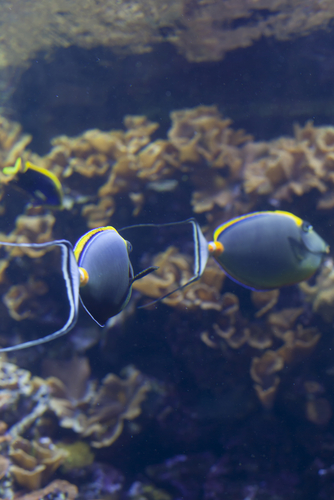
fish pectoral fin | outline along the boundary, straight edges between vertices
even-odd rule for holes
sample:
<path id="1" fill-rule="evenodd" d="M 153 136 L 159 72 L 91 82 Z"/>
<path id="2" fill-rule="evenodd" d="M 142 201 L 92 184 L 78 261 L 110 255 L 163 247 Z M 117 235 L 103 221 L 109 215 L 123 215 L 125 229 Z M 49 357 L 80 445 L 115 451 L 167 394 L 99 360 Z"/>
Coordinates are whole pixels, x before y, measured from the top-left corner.
<path id="1" fill-rule="evenodd" d="M 300 261 L 304 260 L 308 251 L 304 244 L 291 237 L 289 237 L 289 242 L 293 252 L 297 260 Z"/>
<path id="2" fill-rule="evenodd" d="M 134 281 L 138 280 L 155 271 L 160 267 L 154 266 L 148 267 L 150 268 L 145 269 L 134 276 L 130 283 L 132 285 Z"/>

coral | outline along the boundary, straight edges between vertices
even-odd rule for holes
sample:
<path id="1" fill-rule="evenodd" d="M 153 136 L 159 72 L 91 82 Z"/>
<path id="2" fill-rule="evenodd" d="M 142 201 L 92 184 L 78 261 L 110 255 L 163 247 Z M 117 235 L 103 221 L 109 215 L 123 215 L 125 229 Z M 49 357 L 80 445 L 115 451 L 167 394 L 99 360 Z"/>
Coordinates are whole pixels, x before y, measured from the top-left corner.
<path id="1" fill-rule="evenodd" d="M 126 378 L 122 379 L 112 374 L 106 376 L 99 387 L 95 383 L 90 384 L 84 397 L 73 399 L 79 392 L 74 390 L 70 382 L 65 386 L 58 378 L 52 377 L 45 380 L 38 377 L 32 377 L 29 371 L 21 369 L 11 363 L 0 361 L 0 415 L 2 419 L 0 429 L 3 434 L 0 438 L 0 444 L 3 456 L 0 471 L 0 491 L 15 490 L 15 486 L 9 483 L 12 477 L 16 484 L 32 492 L 47 495 L 48 487 L 41 491 L 37 489 L 46 484 L 56 470 L 60 468 L 62 474 L 70 475 L 87 469 L 87 482 L 92 474 L 97 477 L 95 487 L 102 491 L 116 491 L 121 488 L 122 476 L 118 473 L 113 475 L 116 482 L 111 486 L 111 476 L 102 480 L 101 474 L 103 464 L 97 469 L 90 446 L 98 448 L 109 446 L 120 436 L 125 422 L 133 420 L 141 413 L 141 405 L 151 389 L 151 382 L 134 368 L 128 368 Z M 72 430 L 87 440 L 84 441 L 70 441 L 66 439 L 55 445 L 47 433 L 56 433 L 61 438 L 61 427 Z M 58 488 L 55 482 L 49 485 L 52 489 L 66 492 L 67 483 L 60 483 Z M 61 364 L 52 364 L 51 371 L 61 370 Z M 72 371 L 79 363 L 74 359 Z M 29 439 L 21 436 L 35 436 Z M 67 373 L 72 372 L 67 366 Z M 65 436 L 72 435 L 65 431 Z"/>
<path id="2" fill-rule="evenodd" d="M 317 206 L 318 209 L 328 209 L 333 207 L 333 172 L 334 158 L 333 153 L 334 127 L 315 127 L 311 121 L 302 128 L 296 124 L 294 138 L 287 138 L 283 137 L 266 143 L 250 143 L 245 146 L 244 151 L 245 163 L 244 161 L 243 184 L 245 192 L 251 196 L 257 195 L 268 196 L 277 203 L 283 200 L 291 202 L 295 196 L 300 196 L 314 189 L 319 190 L 320 196 Z"/>
<path id="3" fill-rule="evenodd" d="M 179 159 L 182 166 L 182 170 L 189 173 L 191 181 L 195 188 L 192 197 L 193 210 L 197 213 L 206 212 L 210 210 L 216 205 L 222 208 L 232 203 L 235 197 L 233 186 L 238 179 L 243 162 L 240 145 L 252 140 L 252 135 L 247 135 L 241 130 L 235 131 L 230 127 L 231 120 L 223 119 L 215 106 L 200 106 L 196 108 L 177 111 L 171 113 L 172 126 L 168 133 L 169 141 L 179 150 Z"/>
<path id="4" fill-rule="evenodd" d="M 53 378 L 53 380 L 56 378 L 63 383 L 66 391 L 66 398 L 74 400 L 79 400 L 83 398 L 87 392 L 89 384 L 89 380 L 91 373 L 90 363 L 87 357 L 76 355 L 69 359 L 50 359 L 50 358 L 43 360 L 42 367 L 42 374 L 45 379 Z"/>
<path id="5" fill-rule="evenodd" d="M 276 351 L 268 350 L 260 357 L 253 357 L 250 373 L 253 380 L 256 383 L 254 387 L 261 402 L 265 408 L 271 408 L 273 405 L 274 399 L 280 380 L 276 374 L 284 368 L 284 360 Z"/>
<path id="6" fill-rule="evenodd" d="M 182 254 L 174 247 L 169 247 L 166 251 L 156 256 L 153 260 L 153 265 L 160 268 L 155 272 L 134 283 L 133 288 L 151 299 L 157 299 L 177 288 L 191 279 L 193 275 L 191 260 L 187 256 Z M 192 285 L 182 290 L 176 292 L 170 296 L 163 299 L 162 302 L 180 309 L 189 309 L 200 308 L 204 310 L 212 309 L 221 310 L 222 306 L 222 301 L 219 291 L 221 289 L 225 276 L 224 272 L 220 268 L 212 259 L 208 264 L 202 277 Z"/>
<path id="7" fill-rule="evenodd" d="M 254 357 L 252 361 L 250 374 L 255 383 L 254 387 L 261 402 L 267 408 L 271 408 L 273 404 L 275 395 L 280 381 L 277 373 L 283 370 L 284 367 L 301 361 L 311 353 L 321 336 L 316 327 L 304 328 L 300 323 L 293 329 L 294 324 L 298 317 L 304 310 L 298 309 L 286 309 L 279 312 L 269 314 L 268 321 L 272 334 L 283 341 L 283 345 L 276 350 L 267 350 L 259 357 Z"/>
<path id="8" fill-rule="evenodd" d="M 30 372 L 5 361 L 0 361 L 0 413 L 2 421 L 9 427 L 7 434 L 12 439 L 22 434 L 34 424 L 37 418 L 44 414 L 48 407 L 48 401 L 49 390 L 47 385 L 43 380 L 38 377 L 32 377 Z"/>
<path id="9" fill-rule="evenodd" d="M 5 457 L 1 455 L 0 458 L 0 481 L 6 475 L 9 469 L 10 463 L 10 461 Z"/>
<path id="10" fill-rule="evenodd" d="M 310 302 L 312 305 L 312 311 L 317 314 L 319 314 L 326 323 L 331 323 L 334 318 L 334 273 L 333 262 L 331 259 L 327 259 L 326 263 L 321 269 L 319 274 L 317 275 L 315 284 L 311 285 L 305 281 L 298 286 L 304 295 L 306 302 Z"/>
<path id="11" fill-rule="evenodd" d="M 12 439 L 21 436 L 36 423 L 37 418 L 41 417 L 48 411 L 58 416 L 61 427 L 70 428 L 84 437 L 89 437 L 93 446 L 98 448 L 111 445 L 120 435 L 123 429 L 124 421 L 135 419 L 141 412 L 141 405 L 151 388 L 150 382 L 137 370 L 129 367 L 126 379 L 122 379 L 112 374 L 107 375 L 97 391 L 94 384 L 90 384 L 84 397 L 77 399 L 71 397 L 65 385 L 58 379 L 54 377 L 45 380 L 38 377 L 32 377 L 29 371 L 20 369 L 12 363 L 0 362 L 1 377 L 0 386 L 0 414 L 5 424 L 10 426 L 7 433 Z M 71 394 L 79 394 L 71 389 Z M 21 413 L 24 408 L 25 414 Z M 88 378 L 86 373 L 84 379 Z"/>
<path id="12" fill-rule="evenodd" d="M 259 309 L 255 315 L 255 317 L 260 318 L 270 310 L 277 304 L 279 297 L 280 293 L 278 289 L 274 290 L 262 292 L 260 291 L 252 291 L 251 296 L 252 301 L 255 306 Z"/>
<path id="13" fill-rule="evenodd" d="M 238 297 L 230 293 L 226 293 L 222 295 L 223 306 L 220 315 L 210 329 L 201 333 L 201 339 L 209 348 L 226 350 L 226 345 L 233 349 L 240 349 L 246 346 L 256 350 L 260 355 L 250 354 L 251 363 L 250 372 L 251 378 L 255 382 L 254 387 L 258 397 L 265 408 L 272 408 L 280 381 L 279 374 L 285 367 L 302 360 L 310 355 L 320 338 L 320 334 L 317 328 L 313 327 L 306 328 L 300 323 L 295 324 L 298 318 L 303 312 L 303 308 L 297 308 L 283 309 L 278 312 L 271 311 L 278 299 L 278 291 L 270 292 L 252 292 L 252 298 L 256 306 L 261 308 L 254 315 L 254 320 L 247 321 L 241 314 Z"/>
<path id="14" fill-rule="evenodd" d="M 67 475 L 72 482 L 80 481 L 80 497 L 88 500 L 101 499 L 119 500 L 128 497 L 123 497 L 124 489 L 123 491 L 124 476 L 116 468 L 109 464 L 96 461 L 90 465 L 83 468 L 74 468 L 69 471 Z"/>
<path id="15" fill-rule="evenodd" d="M 58 416 L 62 427 L 72 429 L 83 437 L 89 438 L 93 447 L 99 448 L 109 446 L 114 443 L 121 433 L 126 420 L 133 420 L 141 414 L 141 403 L 146 399 L 147 393 L 152 389 L 149 381 L 137 370 L 130 368 L 126 379 L 121 379 L 115 375 L 109 374 L 103 379 L 102 384 L 96 391 L 92 391 L 82 400 L 76 403 L 65 399 L 61 393 L 61 386 L 55 387 L 55 396 L 51 401 L 50 407 Z"/>
<path id="16" fill-rule="evenodd" d="M 56 219 L 53 214 L 49 213 L 44 214 L 42 210 L 32 208 L 28 213 L 17 216 L 15 223 L 15 229 L 7 235 L 0 233 L 0 241 L 22 243 L 44 243 L 53 240 L 53 228 Z M 9 259 L 16 256 L 27 255 L 31 257 L 39 257 L 45 254 L 47 250 L 38 250 L 30 248 L 12 248 L 6 247 L 9 248 L 8 255 Z"/>
<path id="17" fill-rule="evenodd" d="M 44 281 L 31 279 L 27 283 L 18 285 L 13 285 L 3 297 L 3 301 L 8 309 L 10 315 L 14 320 L 19 321 L 27 318 L 31 319 L 37 316 L 41 317 L 45 312 L 40 306 L 40 297 L 48 292 L 48 288 Z"/>
<path id="18" fill-rule="evenodd" d="M 137 313 L 136 304 L 146 305 L 185 284 L 193 275 L 192 245 L 186 234 L 175 238 L 172 230 L 172 247 L 160 230 L 151 237 L 142 236 L 138 228 L 139 239 L 133 239 L 133 268 L 155 264 L 160 269 L 133 284 L 133 300 L 120 316 L 110 321 L 101 335 L 88 316 L 81 315 L 79 325 L 68 340 L 15 354 L 16 362 L 27 370 L 0 359 L 0 498 L 8 498 L 71 498 L 70 486 L 59 482 L 29 494 L 18 493 L 19 484 L 36 489 L 50 481 L 52 472 L 80 486 L 80 498 L 159 498 L 212 499 L 228 495 L 232 498 L 274 497 L 293 498 L 293 492 L 302 499 L 304 486 L 288 489 L 295 480 L 301 485 L 321 480 L 319 470 L 330 472 L 332 400 L 332 341 L 327 324 L 333 322 L 333 262 L 328 258 L 316 276 L 307 283 L 268 292 L 249 291 L 230 281 L 211 257 L 202 277 L 190 286 L 163 299 L 164 307 L 156 305 Z M 155 138 L 158 125 L 143 117 L 126 116 L 123 130 L 89 130 L 77 137 L 55 137 L 51 151 L 42 157 L 25 150 L 20 130 L 8 121 L 8 137 L 13 127 L 13 140 L 6 149 L 0 142 L 0 164 L 20 155 L 54 172 L 64 185 L 64 210 L 58 211 L 35 207 L 13 206 L 14 197 L 4 196 L 2 202 L 1 241 L 41 242 L 63 237 L 74 240 L 88 228 L 110 223 L 118 227 L 129 224 L 181 220 L 194 210 L 206 236 L 226 219 L 252 209 L 263 210 L 272 204 L 301 215 L 325 232 L 332 225 L 334 131 L 331 127 L 295 127 L 295 138 L 282 138 L 264 143 L 254 142 L 248 134 L 236 130 L 212 105 L 172 112 L 172 125 L 166 138 Z M 54 299 L 60 289 L 59 253 L 24 250 L 3 247 L 0 256 L 0 292 L 1 346 L 39 335 L 45 323 L 50 330 L 66 312 L 56 308 Z M 310 428 L 316 430 L 314 449 L 306 452 L 287 477 L 286 450 L 307 447 L 304 439 Z M 175 449 L 214 450 L 218 456 L 204 453 L 173 456 Z M 136 369 L 123 367 L 136 362 L 151 374 L 149 378 Z M 276 456 L 272 471 L 266 457 L 272 452 Z M 130 476 L 114 469 L 114 462 Z M 298 429 L 292 439 L 289 428 Z M 145 467 L 160 460 L 161 465 Z"/>
<path id="19" fill-rule="evenodd" d="M 77 486 L 71 484 L 67 481 L 63 480 L 55 480 L 44 488 L 21 496 L 16 496 L 16 500 L 73 500 L 77 497 L 78 491 Z"/>
<path id="20" fill-rule="evenodd" d="M 182 497 L 186 500 L 197 499 L 201 498 L 202 490 L 202 486 L 209 471 L 211 466 L 213 466 L 214 459 L 211 453 L 208 452 L 200 454 L 192 454 L 186 455 L 182 454 L 174 456 L 162 463 L 148 467 L 147 474 L 150 479 L 155 479 L 158 483 L 168 487 L 172 486 L 175 493 L 174 498 Z M 135 492 L 142 489 L 148 493 L 152 491 L 151 496 L 143 496 L 143 499 L 167 500 L 166 492 L 162 491 L 156 491 L 149 485 L 135 484 L 129 490 Z M 134 495 L 134 499 L 142 499 Z M 191 478 L 190 482 L 187 478 Z"/>
<path id="21" fill-rule="evenodd" d="M 86 442 L 82 441 L 77 441 L 69 445 L 61 442 L 57 444 L 58 449 L 64 450 L 67 454 L 62 464 L 62 471 L 67 472 L 74 468 L 82 468 L 92 464 L 94 460 L 95 456 L 91 451 L 90 446 Z"/>
<path id="22" fill-rule="evenodd" d="M 327 398 L 323 397 L 324 389 L 320 384 L 314 381 L 305 381 L 304 384 L 304 388 L 307 396 L 306 407 L 306 418 L 311 422 L 318 425 L 326 425 L 330 420 L 332 416 L 332 410 L 331 405 Z"/>
<path id="23" fill-rule="evenodd" d="M 138 481 L 132 484 L 127 496 L 129 499 L 138 500 L 171 500 L 172 498 L 168 493 L 163 490 L 157 488 L 153 485 L 149 484 L 144 484 Z"/>
<path id="24" fill-rule="evenodd" d="M 231 216 L 249 211 L 265 198 L 275 205 L 284 201 L 291 202 L 296 197 L 316 189 L 319 193 L 317 209 L 330 209 L 334 200 L 333 153 L 334 128 L 330 127 L 314 127 L 311 121 L 303 127 L 295 126 L 295 138 L 284 137 L 267 142 L 253 142 L 252 137 L 241 130 L 234 130 L 229 119 L 223 119 L 215 106 L 200 106 L 196 108 L 171 112 L 172 123 L 167 139 L 150 140 L 158 125 L 141 116 L 128 116 L 124 118 L 125 131 L 102 132 L 98 130 L 90 130 L 75 138 L 61 136 L 52 140 L 53 148 L 43 159 L 32 155 L 32 161 L 54 172 L 62 181 L 67 198 L 66 206 L 70 209 L 75 204 L 82 206 L 81 212 L 90 228 L 107 224 L 116 210 L 118 198 L 126 194 L 134 205 L 133 214 L 138 215 L 144 205 L 150 191 L 175 190 L 185 179 L 192 189 L 192 205 L 195 213 L 206 213 L 210 223 L 221 222 Z M 224 209 L 223 220 L 220 212 Z"/>
<path id="25" fill-rule="evenodd" d="M 0 118 L 0 170 L 1 168 L 0 176 L 1 184 L 8 182 L 10 178 L 2 173 L 2 169 L 7 166 L 13 166 L 17 158 L 21 156 L 27 145 L 31 142 L 32 136 L 28 134 L 23 134 L 21 125 L 15 122 L 9 120 L 2 116 Z"/>
<path id="26" fill-rule="evenodd" d="M 48 480 L 68 456 L 68 452 L 61 448 L 56 447 L 49 438 L 42 438 L 39 442 L 33 441 L 31 442 L 21 437 L 18 437 L 10 443 L 9 455 L 13 463 L 10 468 L 12 474 L 19 485 L 31 491 L 38 489 L 48 481 Z"/>
<path id="27" fill-rule="evenodd" d="M 55 173 L 62 178 L 67 195 L 71 200 L 69 208 L 75 203 L 82 205 L 82 215 L 88 220 L 87 225 L 91 228 L 107 224 L 116 209 L 114 197 L 118 194 L 126 193 L 133 202 L 135 209 L 140 205 L 140 199 L 134 195 L 139 194 L 148 180 L 155 180 L 164 175 L 165 166 L 170 162 L 174 163 L 171 152 L 172 146 L 166 141 L 158 141 L 151 143 L 150 137 L 159 126 L 155 123 L 150 122 L 146 117 L 134 116 L 128 116 L 124 118 L 125 131 L 118 131 L 102 132 L 98 130 L 89 130 L 80 136 L 73 138 L 62 136 L 53 139 L 51 152 L 43 158 L 38 158 L 34 161 Z M 98 200 L 95 199 L 98 191 Z"/>

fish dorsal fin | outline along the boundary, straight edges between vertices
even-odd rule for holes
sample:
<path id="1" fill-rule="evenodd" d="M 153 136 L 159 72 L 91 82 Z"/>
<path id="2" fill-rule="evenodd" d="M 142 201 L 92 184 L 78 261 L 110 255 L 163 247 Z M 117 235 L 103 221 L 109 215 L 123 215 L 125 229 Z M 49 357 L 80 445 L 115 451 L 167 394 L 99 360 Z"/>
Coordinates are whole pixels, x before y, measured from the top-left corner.
<path id="1" fill-rule="evenodd" d="M 68 319 L 63 327 L 55 332 L 42 338 L 12 346 L 0 349 L 0 352 L 9 352 L 33 347 L 53 340 L 68 333 L 75 325 L 77 321 L 79 308 L 79 288 L 80 280 L 78 267 L 73 252 L 72 244 L 66 240 L 56 240 L 45 243 L 9 243 L 4 241 L 0 241 L 0 245 L 14 247 L 22 247 L 39 249 L 43 249 L 54 246 L 58 246 L 61 248 L 62 258 L 62 272 L 65 283 L 70 310 Z"/>
<path id="2" fill-rule="evenodd" d="M 191 218 L 186 220 L 177 222 L 162 224 L 140 224 L 126 227 L 119 231 L 141 227 L 171 227 L 180 225 L 191 224 L 193 228 L 194 254 L 194 275 L 188 282 L 163 296 L 138 308 L 144 308 L 161 301 L 162 300 L 167 297 L 191 284 L 200 278 L 203 273 L 206 266 L 209 255 L 208 244 L 197 222 L 194 218 Z M 140 279 L 136 277 L 133 279 Z"/>

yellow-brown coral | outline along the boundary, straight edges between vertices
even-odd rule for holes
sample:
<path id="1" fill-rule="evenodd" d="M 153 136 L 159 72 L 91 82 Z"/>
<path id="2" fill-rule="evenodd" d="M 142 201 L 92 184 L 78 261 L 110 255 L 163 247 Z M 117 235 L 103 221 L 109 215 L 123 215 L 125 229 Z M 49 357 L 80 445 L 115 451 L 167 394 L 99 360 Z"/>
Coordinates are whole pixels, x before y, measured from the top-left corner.
<path id="1" fill-rule="evenodd" d="M 35 209 L 31 209 L 32 214 L 26 214 L 18 216 L 15 222 L 15 229 L 8 235 L 0 234 L 0 241 L 14 243 L 44 243 L 52 240 L 53 238 L 52 230 L 56 219 L 51 213 L 43 214 L 45 213 L 37 214 Z M 7 247 L 9 250 L 9 257 L 20 256 L 25 254 L 35 258 L 45 254 L 47 250 L 38 250 L 31 248 L 13 248 Z"/>
<path id="2" fill-rule="evenodd" d="M 273 404 L 276 391 L 280 381 L 279 377 L 277 376 L 277 372 L 281 371 L 284 366 L 284 359 L 276 351 L 268 350 L 260 357 L 255 357 L 252 359 L 251 370 L 250 369 L 251 376 L 255 383 L 254 387 L 261 402 L 265 408 L 271 408 Z"/>
<path id="3" fill-rule="evenodd" d="M 50 406 L 60 419 L 60 426 L 67 428 L 71 428 L 84 437 L 89 437 L 92 446 L 98 448 L 109 446 L 119 437 L 123 429 L 124 421 L 135 419 L 141 412 L 141 403 L 146 399 L 147 393 L 152 389 L 148 380 L 144 378 L 138 370 L 130 368 L 126 379 L 121 379 L 113 374 L 109 374 L 103 379 L 101 387 L 96 391 L 89 392 L 83 400 L 76 402 L 64 398 L 65 394 L 61 392 L 61 386 L 55 386 L 55 397 L 51 399 Z"/>
<path id="4" fill-rule="evenodd" d="M 133 288 L 151 299 L 157 299 L 163 296 L 189 281 L 193 275 L 191 258 L 178 252 L 175 247 L 169 247 L 166 251 L 156 256 L 153 261 L 153 265 L 160 268 L 155 272 L 134 283 Z M 176 292 L 161 301 L 168 305 L 182 309 L 192 309 L 196 308 L 221 310 L 222 306 L 222 300 L 220 295 L 220 291 L 225 277 L 225 274 L 213 260 L 210 260 L 201 278 L 196 282 L 190 286 Z"/>
<path id="5" fill-rule="evenodd" d="M 303 308 L 289 308 L 276 312 L 270 312 L 278 300 L 278 291 L 269 292 L 252 292 L 252 300 L 260 310 L 254 316 L 254 320 L 246 320 L 240 312 L 238 297 L 230 293 L 226 293 L 222 295 L 223 306 L 220 313 L 211 329 L 203 332 L 201 336 L 202 341 L 209 347 L 215 349 L 221 348 L 224 353 L 226 346 L 233 349 L 240 349 L 247 346 L 252 349 L 249 355 L 251 362 L 250 372 L 257 395 L 264 407 L 271 408 L 274 402 L 276 393 L 280 382 L 279 373 L 285 367 L 289 367 L 292 363 L 299 362 L 310 354 L 320 339 L 320 334 L 317 328 L 312 327 L 306 328 L 300 323 L 296 324 L 298 317 L 303 313 Z M 254 348 L 257 353 L 254 357 Z"/>
<path id="6" fill-rule="evenodd" d="M 16 496 L 16 500 L 39 500 L 42 498 L 46 498 L 50 495 L 62 493 L 67 500 L 74 500 L 77 498 L 78 490 L 77 486 L 74 485 L 65 480 L 58 480 L 53 481 L 43 489 L 40 489 L 22 496 Z"/>
<path id="7" fill-rule="evenodd" d="M 303 128 L 295 126 L 295 138 L 281 138 L 265 143 L 250 143 L 244 147 L 244 161 L 243 184 L 245 192 L 252 196 L 256 194 L 261 196 L 265 195 L 278 202 L 282 200 L 292 201 L 294 196 L 299 196 L 316 188 L 321 194 L 317 209 L 327 209 L 334 206 L 334 179 L 333 175 L 334 157 L 333 141 L 334 137 L 334 127 L 314 127 L 312 122 L 308 122 Z"/>
<path id="8" fill-rule="evenodd" d="M 315 284 L 311 285 L 305 281 L 298 286 L 303 293 L 306 301 L 311 303 L 313 312 L 320 315 L 325 322 L 330 323 L 334 320 L 334 269 L 332 260 L 328 259 L 318 275 L 317 275 Z"/>
<path id="9" fill-rule="evenodd" d="M 306 418 L 311 422 L 317 425 L 326 425 L 330 420 L 332 416 L 332 410 L 331 405 L 328 400 L 322 396 L 325 391 L 323 387 L 318 383 L 314 381 L 306 381 L 304 384 L 304 388 L 307 396 L 306 407 Z"/>
<path id="10" fill-rule="evenodd" d="M 14 463 L 10 468 L 12 474 L 19 485 L 31 491 L 35 490 L 39 488 L 48 481 L 48 480 L 66 458 L 68 454 L 65 450 L 56 447 L 49 438 L 45 438 L 39 442 L 33 441 L 31 442 L 18 436 L 10 445 L 9 456 Z"/>
<path id="11" fill-rule="evenodd" d="M 239 176 L 243 161 L 240 146 L 251 140 L 252 136 L 245 134 L 242 130 L 234 131 L 230 126 L 231 120 L 222 118 L 216 106 L 200 106 L 196 108 L 177 111 L 171 113 L 172 126 L 168 134 L 169 140 L 179 150 L 179 160 L 182 166 L 182 171 L 189 172 L 192 184 L 199 190 L 193 192 L 192 203 L 194 211 L 198 213 L 210 210 L 216 205 L 220 207 L 225 207 L 232 202 L 235 197 L 232 186 Z"/>
<path id="12" fill-rule="evenodd" d="M 30 279 L 27 283 L 13 286 L 8 291 L 3 297 L 3 301 L 7 308 L 11 317 L 17 321 L 20 321 L 28 318 L 32 319 L 36 317 L 42 316 L 42 310 L 40 301 L 40 297 L 48 292 L 48 286 L 41 280 Z"/>

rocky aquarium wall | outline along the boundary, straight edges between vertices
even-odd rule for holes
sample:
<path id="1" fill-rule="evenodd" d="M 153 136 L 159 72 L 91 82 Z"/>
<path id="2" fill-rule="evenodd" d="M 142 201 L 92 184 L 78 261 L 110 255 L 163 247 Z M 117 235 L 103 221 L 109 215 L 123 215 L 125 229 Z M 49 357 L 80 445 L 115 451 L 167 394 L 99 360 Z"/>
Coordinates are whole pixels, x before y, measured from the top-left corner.
<path id="1" fill-rule="evenodd" d="M 251 291 L 230 280 L 211 257 L 200 280 L 150 305 L 190 280 L 193 274 L 192 235 L 183 226 L 133 229 L 129 237 L 134 251 L 129 255 L 136 272 L 153 265 L 159 269 L 134 283 L 132 297 L 125 309 L 100 328 L 81 307 L 76 325 L 70 333 L 52 342 L 0 355 L 0 498 L 8 500 L 219 500 L 331 500 L 334 494 L 334 348 L 333 337 L 334 307 L 334 95 L 333 4 L 329 1 L 268 0 L 174 1 L 41 1 L 14 0 L 1 3 L 0 74 L 1 97 L 0 136 L 0 241 L 11 243 L 43 243 L 64 238 L 74 244 L 84 233 L 99 227 L 162 224 L 195 218 L 209 242 L 216 227 L 234 217 L 256 211 L 283 209 L 309 222 L 332 249 L 315 275 L 307 282 L 268 291 Z M 58 250 L 0 246 L 0 348 L 41 338 L 61 328 L 69 313 Z M 31 197 L 42 185 L 17 189 L 14 166 L 20 158 L 56 176 L 63 192 L 62 206 L 54 208 Z"/>

